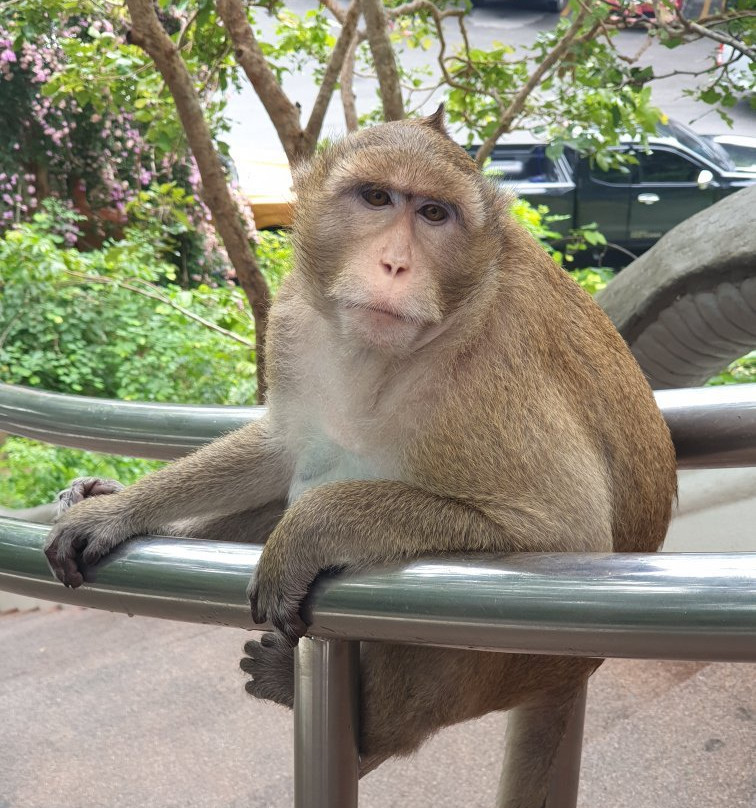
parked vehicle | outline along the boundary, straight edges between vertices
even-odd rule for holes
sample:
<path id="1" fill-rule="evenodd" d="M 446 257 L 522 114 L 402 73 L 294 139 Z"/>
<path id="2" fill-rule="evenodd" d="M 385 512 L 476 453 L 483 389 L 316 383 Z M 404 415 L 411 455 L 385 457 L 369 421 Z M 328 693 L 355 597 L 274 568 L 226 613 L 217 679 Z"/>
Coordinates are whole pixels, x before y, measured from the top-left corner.
<path id="1" fill-rule="evenodd" d="M 647 151 L 636 142 L 629 141 L 621 146 L 621 150 L 634 156 L 638 164 L 603 170 L 593 161 L 568 148 L 556 161 L 548 158 L 545 144 L 508 144 L 495 147 L 487 172 L 531 203 L 547 205 L 551 213 L 565 216 L 565 220 L 554 222 L 552 229 L 566 236 L 570 229 L 595 223 L 609 242 L 636 255 L 652 246 L 660 237 L 685 219 L 745 186 L 756 183 L 756 171 L 740 171 L 723 148 L 679 123 L 671 121 L 660 126 L 658 135 L 649 139 Z"/>
<path id="2" fill-rule="evenodd" d="M 682 124 L 672 121 L 659 128 L 659 135 L 651 139 L 646 153 L 634 142 L 623 144 L 622 149 L 633 153 L 639 164 L 624 169 L 614 168 L 604 171 L 589 159 L 568 148 L 557 161 L 547 157 L 545 144 L 517 143 L 496 146 L 486 171 L 532 204 L 546 204 L 551 213 L 567 217 L 550 225 L 552 229 L 566 236 L 571 228 L 595 223 L 609 242 L 636 255 L 652 246 L 662 235 L 686 218 L 742 187 L 756 182 L 756 166 L 744 163 L 738 155 L 729 156 L 725 149 L 735 148 L 734 144 L 717 142 L 722 139 L 752 143 L 756 162 L 756 139 L 732 135 L 700 136 Z M 290 226 L 294 201 L 287 162 L 282 158 L 277 161 L 256 160 L 247 170 L 250 186 L 263 190 L 247 195 L 259 229 Z"/>
<path id="3" fill-rule="evenodd" d="M 559 13 L 563 11 L 567 6 L 568 0 L 519 0 L 518 6 L 532 7 L 545 10 L 550 12 Z M 472 0 L 473 6 L 480 6 L 484 5 L 485 0 Z"/>
<path id="4" fill-rule="evenodd" d="M 729 134 L 708 135 L 704 137 L 709 140 L 715 143 L 721 148 L 725 150 L 732 161 L 739 171 L 756 172 L 756 137 L 745 136 L 727 133 Z"/>

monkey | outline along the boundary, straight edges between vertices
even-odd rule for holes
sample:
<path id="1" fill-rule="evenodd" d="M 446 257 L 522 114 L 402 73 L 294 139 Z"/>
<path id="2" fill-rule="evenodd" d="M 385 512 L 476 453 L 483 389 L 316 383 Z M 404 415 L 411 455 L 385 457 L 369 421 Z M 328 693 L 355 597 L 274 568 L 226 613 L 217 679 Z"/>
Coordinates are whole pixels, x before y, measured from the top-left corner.
<path id="1" fill-rule="evenodd" d="M 62 515 L 49 536 L 44 550 L 54 574 L 68 587 L 82 585 L 86 568 L 131 536 L 177 526 L 196 537 L 266 542 L 248 593 L 254 621 L 272 623 L 275 630 L 244 645 L 248 693 L 289 706 L 293 705 L 293 648 L 307 629 L 299 607 L 322 570 L 350 571 L 427 556 L 450 557 L 462 553 L 657 551 L 665 536 L 676 491 L 676 459 L 669 432 L 639 367 L 604 313 L 511 215 L 511 198 L 487 178 L 447 132 L 442 108 L 432 116 L 380 124 L 351 134 L 295 168 L 294 265 L 270 311 L 267 353 L 269 384 L 266 415 L 120 491 L 83 500 Z M 363 642 L 360 653 L 360 774 L 365 774 L 393 755 L 408 755 L 442 727 L 498 710 L 513 710 L 498 805 L 510 808 L 542 808 L 554 759 L 580 689 L 601 660 Z"/>

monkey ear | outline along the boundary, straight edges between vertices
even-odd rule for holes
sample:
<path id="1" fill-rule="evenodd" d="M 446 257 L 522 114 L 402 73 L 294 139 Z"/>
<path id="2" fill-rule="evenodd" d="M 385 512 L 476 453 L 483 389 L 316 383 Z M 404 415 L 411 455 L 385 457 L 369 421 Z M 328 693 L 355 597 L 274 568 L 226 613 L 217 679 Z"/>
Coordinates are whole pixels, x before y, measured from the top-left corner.
<path id="1" fill-rule="evenodd" d="M 433 114 L 422 119 L 422 121 L 425 125 L 429 126 L 445 136 L 449 136 L 446 129 L 445 110 L 444 103 L 441 103 L 438 108 Z"/>

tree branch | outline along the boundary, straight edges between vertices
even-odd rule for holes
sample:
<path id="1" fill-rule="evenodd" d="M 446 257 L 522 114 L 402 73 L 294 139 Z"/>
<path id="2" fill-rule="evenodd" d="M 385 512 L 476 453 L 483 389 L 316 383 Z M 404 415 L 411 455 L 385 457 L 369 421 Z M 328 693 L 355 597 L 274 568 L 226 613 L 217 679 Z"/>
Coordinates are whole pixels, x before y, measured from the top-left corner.
<path id="1" fill-rule="evenodd" d="M 361 0 L 368 42 L 373 56 L 374 65 L 377 73 L 385 120 L 399 120 L 405 117 L 405 112 L 401 93 L 399 75 L 397 68 L 393 49 L 388 34 L 388 24 L 382 0 Z"/>
<path id="2" fill-rule="evenodd" d="M 253 342 L 208 320 L 176 303 L 169 298 L 161 295 L 158 287 L 146 281 L 134 278 L 133 283 L 120 281 L 106 276 L 93 275 L 67 270 L 68 275 L 80 281 L 105 285 L 117 286 L 135 294 L 157 301 L 176 310 L 184 316 L 250 349 L 255 349 Z M 142 289 L 134 283 L 140 283 L 148 288 Z"/>
<path id="3" fill-rule="evenodd" d="M 336 0 L 320 0 L 320 3 L 329 10 L 339 23 L 343 26 L 347 11 L 340 6 Z"/>
<path id="4" fill-rule="evenodd" d="M 250 303 L 255 321 L 256 353 L 258 396 L 262 399 L 265 389 L 265 362 L 264 347 L 271 296 L 266 282 L 260 271 L 239 214 L 232 199 L 220 159 L 214 148 L 211 134 L 204 117 L 192 79 L 175 45 L 160 24 L 152 0 L 126 0 L 132 22 L 131 41 L 144 50 L 153 60 L 171 93 L 191 150 L 197 164 L 202 182 L 202 198 L 210 211 L 241 285 Z"/>
<path id="5" fill-rule="evenodd" d="M 266 110 L 274 126 L 289 161 L 294 162 L 307 153 L 303 141 L 303 134 L 298 109 L 285 94 L 268 64 L 246 16 L 245 8 L 240 0 L 217 0 L 217 9 L 235 49 L 235 56 Z"/>
<path id="6" fill-rule="evenodd" d="M 720 43 L 728 45 L 752 61 L 756 60 L 756 48 L 748 47 L 744 41 L 730 35 L 705 26 L 693 21 L 681 18 L 686 29 L 698 36 L 711 39 Z"/>
<path id="7" fill-rule="evenodd" d="M 348 132 L 355 132 L 359 127 L 359 122 L 356 108 L 355 95 L 353 88 L 353 81 L 355 68 L 356 50 L 358 46 L 358 37 L 355 32 L 343 63 L 339 79 L 342 104 L 344 111 L 346 128 Z"/>
<path id="8" fill-rule="evenodd" d="M 476 155 L 476 162 L 480 167 L 491 154 L 498 138 L 510 129 L 513 121 L 522 111 L 530 95 L 541 82 L 547 74 L 563 57 L 578 37 L 587 12 L 584 6 L 578 13 L 570 26 L 560 41 L 536 68 L 523 86 L 514 97 L 502 115 L 494 132 L 483 142 Z"/>
<path id="9" fill-rule="evenodd" d="M 697 38 L 706 38 L 730 46 L 737 52 L 752 61 L 756 60 L 756 48 L 748 46 L 743 39 L 721 31 L 714 27 L 745 19 L 756 20 L 756 11 L 749 10 L 730 13 L 726 11 L 713 15 L 701 18 L 696 21 L 692 20 L 685 16 L 684 10 L 666 2 L 660 4 L 660 0 L 655 0 L 655 6 L 664 5 L 668 12 L 665 16 L 657 13 L 655 21 L 649 24 L 659 30 L 663 30 L 672 36 L 683 36 L 687 33 Z"/>
<path id="10" fill-rule="evenodd" d="M 309 153 L 313 152 L 320 134 L 327 109 L 354 38 L 360 13 L 360 0 L 352 0 L 342 23 L 341 32 L 335 45 L 324 75 L 309 119 L 304 131 L 304 143 Z"/>

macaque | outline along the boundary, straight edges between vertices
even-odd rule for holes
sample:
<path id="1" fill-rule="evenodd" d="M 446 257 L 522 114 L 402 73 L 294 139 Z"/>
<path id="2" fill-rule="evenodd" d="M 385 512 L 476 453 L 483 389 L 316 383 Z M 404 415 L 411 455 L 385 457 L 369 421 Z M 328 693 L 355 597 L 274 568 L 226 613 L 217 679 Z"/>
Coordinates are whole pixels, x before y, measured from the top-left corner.
<path id="1" fill-rule="evenodd" d="M 464 150 L 447 136 L 441 109 L 431 117 L 388 123 L 354 133 L 296 169 L 295 265 L 270 312 L 268 350 L 268 415 L 118 492 L 85 499 L 65 513 L 50 534 L 45 551 L 55 575 L 68 586 L 81 586 L 85 569 L 129 537 L 177 526 L 199 538 L 267 541 L 248 593 L 255 622 L 271 621 L 276 630 L 246 644 L 241 668 L 252 676 L 246 687 L 252 695 L 290 706 L 293 700 L 292 649 L 307 629 L 299 610 L 311 584 L 322 570 L 354 570 L 417 558 L 461 553 L 656 551 L 665 536 L 676 487 L 676 460 L 669 433 L 641 371 L 603 312 L 510 216 L 510 198 L 482 175 Z M 369 771 L 390 756 L 409 754 L 439 728 L 493 711 L 515 708 L 499 806 L 542 808 L 552 762 L 579 690 L 600 660 L 374 643 L 361 644 L 361 773 Z"/>

